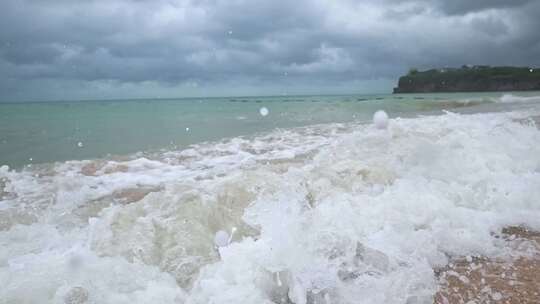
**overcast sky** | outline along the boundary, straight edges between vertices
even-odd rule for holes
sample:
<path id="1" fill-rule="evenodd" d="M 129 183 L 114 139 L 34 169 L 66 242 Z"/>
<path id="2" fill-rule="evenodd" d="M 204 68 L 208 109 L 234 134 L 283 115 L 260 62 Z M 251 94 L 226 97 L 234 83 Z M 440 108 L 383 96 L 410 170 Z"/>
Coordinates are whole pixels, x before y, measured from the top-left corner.
<path id="1" fill-rule="evenodd" d="M 392 0 L 266 0 L 203 0 L 195 1 L 173 0 L 0 0 L 0 101 L 153 97 L 358 93 L 390 92 L 398 77 L 411 67 L 424 68 L 478 64 L 540 66 L 540 0 L 422 0 L 414 1 Z"/>

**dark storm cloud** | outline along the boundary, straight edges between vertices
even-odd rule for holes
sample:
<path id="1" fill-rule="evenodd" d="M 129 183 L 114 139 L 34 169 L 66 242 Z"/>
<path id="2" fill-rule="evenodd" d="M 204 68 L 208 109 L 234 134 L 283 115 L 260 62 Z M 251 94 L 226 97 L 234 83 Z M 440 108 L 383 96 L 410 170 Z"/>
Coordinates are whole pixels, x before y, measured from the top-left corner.
<path id="1" fill-rule="evenodd" d="M 489 9 L 500 8 L 506 8 L 521 7 L 526 4 L 535 0 L 472 0 L 454 0 L 450 1 L 446 0 L 437 0 L 438 6 L 445 12 L 449 14 L 461 14 Z"/>
<path id="2" fill-rule="evenodd" d="M 492 9 L 499 9 L 518 8 L 536 0 L 412 0 L 381 0 L 387 3 L 393 4 L 414 3 L 419 4 L 418 7 L 435 9 L 447 15 L 460 15 Z"/>
<path id="3" fill-rule="evenodd" d="M 94 0 L 85 2 L 61 0 L 3 0 L 0 7 L 0 99 L 39 98 L 39 92 L 46 100 L 48 92 L 64 88 L 72 95 L 80 93 L 85 96 L 98 89 L 108 92 L 110 96 L 121 97 L 125 88 L 142 87 L 150 94 L 193 92 L 204 95 L 216 95 L 218 90 L 228 87 L 242 95 L 246 86 L 262 88 L 260 93 L 273 93 L 279 88 L 295 91 L 294 84 L 301 88 L 317 85 L 321 90 L 349 85 L 350 91 L 361 82 L 370 83 L 379 79 L 387 85 L 412 66 L 421 68 L 467 64 L 501 64 L 538 65 L 540 4 L 536 1 L 464 1 L 421 0 L 351 1 L 309 0 L 289 1 L 207 0 L 201 1 L 179 0 Z"/>

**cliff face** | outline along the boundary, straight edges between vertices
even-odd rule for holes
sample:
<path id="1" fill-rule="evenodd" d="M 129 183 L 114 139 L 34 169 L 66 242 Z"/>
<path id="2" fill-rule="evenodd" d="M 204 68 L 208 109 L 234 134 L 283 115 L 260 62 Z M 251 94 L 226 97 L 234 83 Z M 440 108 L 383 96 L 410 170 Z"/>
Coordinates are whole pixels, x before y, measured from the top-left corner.
<path id="1" fill-rule="evenodd" d="M 434 69 L 421 72 L 413 70 L 407 75 L 399 78 L 398 87 L 394 88 L 394 93 L 417 93 L 440 92 L 464 92 L 487 91 L 513 91 L 540 90 L 540 69 L 536 69 L 520 67 L 491 67 L 483 66 L 465 67 L 457 69 Z"/>

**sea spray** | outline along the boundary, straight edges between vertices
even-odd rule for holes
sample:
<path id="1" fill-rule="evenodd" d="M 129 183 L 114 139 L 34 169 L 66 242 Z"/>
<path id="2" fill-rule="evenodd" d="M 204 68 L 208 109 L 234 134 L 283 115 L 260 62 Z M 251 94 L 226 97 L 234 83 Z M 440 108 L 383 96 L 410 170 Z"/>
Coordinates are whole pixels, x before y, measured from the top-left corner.
<path id="1" fill-rule="evenodd" d="M 228 239 L 227 243 L 231 243 L 235 233 L 237 230 L 237 228 L 236 227 L 232 227 L 231 229 L 231 233 L 229 238 Z"/>

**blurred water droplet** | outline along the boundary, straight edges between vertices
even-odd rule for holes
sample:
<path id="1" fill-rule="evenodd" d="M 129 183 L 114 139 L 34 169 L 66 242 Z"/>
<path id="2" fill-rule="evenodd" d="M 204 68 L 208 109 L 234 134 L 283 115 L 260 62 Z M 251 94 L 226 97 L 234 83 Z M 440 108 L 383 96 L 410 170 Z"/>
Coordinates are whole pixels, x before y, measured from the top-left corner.
<path id="1" fill-rule="evenodd" d="M 261 107 L 263 108 L 260 108 L 259 112 L 261 116 L 267 116 L 269 114 L 269 110 L 265 107 Z"/>
<path id="2" fill-rule="evenodd" d="M 77 145 L 79 147 L 83 147 L 84 146 L 82 142 L 78 142 Z"/>
<path id="3" fill-rule="evenodd" d="M 221 230 L 215 234 L 214 241 L 215 245 L 219 247 L 223 247 L 228 245 L 229 238 L 229 234 L 225 231 Z"/>
<path id="4" fill-rule="evenodd" d="M 373 117 L 373 122 L 376 128 L 381 129 L 386 129 L 388 125 L 388 116 L 386 112 L 382 110 L 376 111 Z"/>

